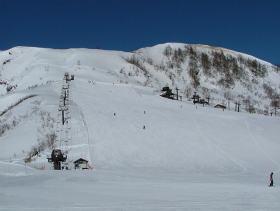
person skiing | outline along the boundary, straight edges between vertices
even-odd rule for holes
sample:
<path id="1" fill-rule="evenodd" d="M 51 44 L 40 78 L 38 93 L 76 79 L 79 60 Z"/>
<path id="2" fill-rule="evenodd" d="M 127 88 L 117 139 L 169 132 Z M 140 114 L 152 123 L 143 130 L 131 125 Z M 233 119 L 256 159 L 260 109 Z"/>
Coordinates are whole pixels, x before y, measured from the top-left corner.
<path id="1" fill-rule="evenodd" d="M 268 186 L 273 186 L 273 172 L 271 172 L 270 177 L 270 185 Z"/>

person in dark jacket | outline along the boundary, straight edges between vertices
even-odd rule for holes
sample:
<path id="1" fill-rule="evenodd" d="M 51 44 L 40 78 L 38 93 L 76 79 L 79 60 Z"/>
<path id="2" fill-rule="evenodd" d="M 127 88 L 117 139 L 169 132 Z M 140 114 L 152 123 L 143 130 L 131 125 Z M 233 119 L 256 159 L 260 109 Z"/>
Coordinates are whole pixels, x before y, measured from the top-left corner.
<path id="1" fill-rule="evenodd" d="M 271 172 L 270 177 L 270 185 L 268 186 L 273 186 L 273 172 Z"/>

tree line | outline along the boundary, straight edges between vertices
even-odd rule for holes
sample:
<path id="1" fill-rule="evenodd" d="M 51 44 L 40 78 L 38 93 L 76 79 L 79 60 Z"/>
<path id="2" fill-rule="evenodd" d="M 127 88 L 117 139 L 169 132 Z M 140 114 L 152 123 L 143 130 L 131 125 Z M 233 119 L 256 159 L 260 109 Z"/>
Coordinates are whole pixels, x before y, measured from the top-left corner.
<path id="1" fill-rule="evenodd" d="M 212 50 L 210 54 L 205 52 L 199 52 L 196 48 L 189 45 L 185 45 L 184 49 L 178 48 L 179 49 L 174 49 L 169 45 L 164 48 L 163 54 L 169 59 L 167 63 L 169 68 L 181 68 L 181 64 L 187 64 L 188 68 L 187 70 L 189 75 L 192 80 L 192 87 L 197 88 L 200 84 L 199 74 L 202 73 L 206 76 L 210 78 L 214 78 L 218 75 L 222 76 L 218 82 L 221 87 L 228 88 L 234 88 L 235 84 L 235 80 L 248 80 L 248 75 L 245 70 L 246 67 L 250 70 L 254 77 L 260 77 L 262 78 L 267 76 L 268 72 L 266 65 L 262 64 L 254 59 L 246 58 L 239 54 L 236 58 L 230 54 L 226 54 L 222 51 L 216 51 Z"/>

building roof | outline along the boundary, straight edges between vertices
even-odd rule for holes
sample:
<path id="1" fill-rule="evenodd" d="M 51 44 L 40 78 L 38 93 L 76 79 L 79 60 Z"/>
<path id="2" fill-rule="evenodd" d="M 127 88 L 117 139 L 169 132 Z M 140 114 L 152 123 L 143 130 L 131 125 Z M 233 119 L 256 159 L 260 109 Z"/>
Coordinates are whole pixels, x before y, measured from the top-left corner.
<path id="1" fill-rule="evenodd" d="M 88 161 L 82 158 L 79 158 L 79 159 L 73 162 L 74 163 L 78 162 L 79 161 L 84 161 L 88 162 Z"/>
<path id="2" fill-rule="evenodd" d="M 213 108 L 222 108 L 226 109 L 226 106 L 218 104 Z"/>
<path id="3" fill-rule="evenodd" d="M 168 87 L 163 87 L 161 91 L 170 91 L 173 90 Z"/>

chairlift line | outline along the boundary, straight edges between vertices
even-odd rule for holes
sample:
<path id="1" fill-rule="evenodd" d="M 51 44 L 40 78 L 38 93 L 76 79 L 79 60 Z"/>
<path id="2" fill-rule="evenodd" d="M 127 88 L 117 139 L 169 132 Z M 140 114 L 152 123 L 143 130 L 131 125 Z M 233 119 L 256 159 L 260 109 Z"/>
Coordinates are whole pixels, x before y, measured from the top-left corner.
<path id="1" fill-rule="evenodd" d="M 63 168 L 68 169 L 68 164 L 67 160 L 68 158 L 67 153 L 68 155 L 69 149 L 68 143 L 71 138 L 68 137 L 69 132 L 71 128 L 71 126 L 69 126 L 69 121 L 71 113 L 69 109 L 69 106 L 71 101 L 69 100 L 70 94 L 70 86 L 68 82 L 75 79 L 72 75 L 70 80 L 69 76 L 69 72 L 65 72 L 64 76 L 63 81 L 59 103 L 58 111 L 57 120 L 56 132 L 57 138 L 56 142 L 60 142 L 59 149 L 55 149 L 52 153 L 59 154 L 59 153 L 64 157 L 58 160 L 54 158 L 49 160 L 49 162 L 53 162 L 54 164 L 54 169 L 58 169 Z M 63 163 L 63 166 L 59 166 L 62 165 L 59 163 Z"/>

